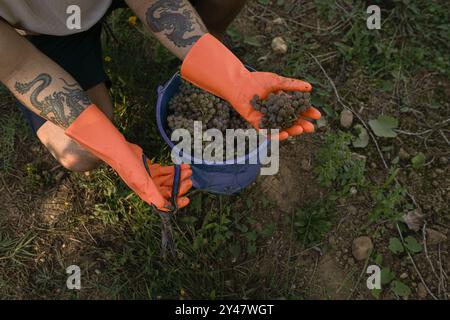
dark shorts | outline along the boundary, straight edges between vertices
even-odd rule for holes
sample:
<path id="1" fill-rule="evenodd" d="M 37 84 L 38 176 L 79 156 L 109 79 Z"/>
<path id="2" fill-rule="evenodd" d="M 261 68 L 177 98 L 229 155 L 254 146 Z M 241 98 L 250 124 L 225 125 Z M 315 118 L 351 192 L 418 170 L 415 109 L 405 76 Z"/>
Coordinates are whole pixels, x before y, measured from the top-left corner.
<path id="1" fill-rule="evenodd" d="M 109 88 L 110 80 L 103 67 L 103 62 L 101 42 L 101 35 L 103 19 L 88 30 L 83 32 L 65 36 L 38 35 L 30 36 L 26 38 L 38 49 L 69 73 L 80 85 L 85 91 L 101 83 L 106 83 Z M 20 102 L 16 102 L 34 131 L 35 133 L 47 120 L 34 113 L 20 103 Z M 107 14 L 114 9 L 127 6 L 122 0 L 115 0 Z"/>

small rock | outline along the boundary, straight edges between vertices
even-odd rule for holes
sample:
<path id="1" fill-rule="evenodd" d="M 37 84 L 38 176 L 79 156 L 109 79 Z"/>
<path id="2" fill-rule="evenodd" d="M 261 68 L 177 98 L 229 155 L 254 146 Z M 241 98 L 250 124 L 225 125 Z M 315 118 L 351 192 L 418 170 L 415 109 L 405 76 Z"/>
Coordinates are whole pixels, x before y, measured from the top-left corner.
<path id="1" fill-rule="evenodd" d="M 424 299 L 427 297 L 428 293 L 425 287 L 422 283 L 419 283 L 417 286 L 417 294 L 419 298 Z"/>
<path id="2" fill-rule="evenodd" d="M 287 44 L 283 38 L 281 37 L 275 37 L 272 41 L 271 48 L 272 46 L 273 51 L 277 53 L 284 54 L 287 52 L 288 48 Z"/>
<path id="3" fill-rule="evenodd" d="M 446 241 L 447 239 L 446 235 L 436 230 L 429 228 L 427 228 L 426 231 L 427 240 L 427 244 L 431 245 L 435 245 L 440 243 Z"/>
<path id="4" fill-rule="evenodd" d="M 286 23 L 284 19 L 280 17 L 277 18 L 276 17 L 273 21 L 272 19 L 272 24 L 277 25 L 286 25 Z"/>
<path id="5" fill-rule="evenodd" d="M 408 274 L 405 272 L 406 273 L 402 273 L 400 276 L 401 279 L 405 279 L 408 278 Z"/>
<path id="6" fill-rule="evenodd" d="M 400 149 L 398 155 L 401 160 L 406 160 L 410 159 L 411 156 L 410 155 L 405 149 L 401 148 Z"/>
<path id="7" fill-rule="evenodd" d="M 361 154 L 355 153 L 351 153 L 351 158 L 355 160 L 366 162 L 367 158 L 366 156 Z"/>
<path id="8" fill-rule="evenodd" d="M 341 126 L 348 129 L 349 128 L 350 128 L 353 122 L 353 113 L 349 110 L 346 109 L 342 111 L 340 117 L 340 122 Z"/>
<path id="9" fill-rule="evenodd" d="M 353 186 L 352 188 L 351 186 L 350 193 L 352 195 L 356 195 L 358 191 L 357 192 L 357 188 Z"/>
<path id="10" fill-rule="evenodd" d="M 373 245 L 372 241 L 369 237 L 365 236 L 362 236 L 357 238 L 353 241 L 352 248 L 352 253 L 355 259 L 359 261 L 367 259 L 373 249 Z"/>

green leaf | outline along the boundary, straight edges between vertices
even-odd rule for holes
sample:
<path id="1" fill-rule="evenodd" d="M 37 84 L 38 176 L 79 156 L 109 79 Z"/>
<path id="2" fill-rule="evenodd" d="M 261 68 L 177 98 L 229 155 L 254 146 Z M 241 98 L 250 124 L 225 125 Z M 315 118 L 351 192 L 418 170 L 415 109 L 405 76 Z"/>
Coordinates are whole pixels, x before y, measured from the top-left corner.
<path id="1" fill-rule="evenodd" d="M 404 240 L 405 246 L 410 252 L 414 253 L 418 253 L 422 251 L 422 247 L 420 243 L 413 237 L 411 236 L 407 236 Z"/>
<path id="2" fill-rule="evenodd" d="M 262 229 L 261 233 L 264 237 L 268 237 L 273 235 L 275 232 L 277 228 L 277 224 L 275 223 L 272 223 L 264 225 L 263 229 Z"/>
<path id="3" fill-rule="evenodd" d="M 357 130 L 357 134 L 358 134 L 357 138 L 352 141 L 353 146 L 356 148 L 364 148 L 368 145 L 369 141 L 369 136 L 367 131 L 362 125 L 358 124 L 354 126 L 355 130 Z"/>
<path id="4" fill-rule="evenodd" d="M 383 261 L 383 257 L 382 254 L 378 253 L 375 258 L 374 260 L 375 264 L 380 265 L 378 266 L 382 265 Z"/>
<path id="5" fill-rule="evenodd" d="M 389 267 L 385 267 L 387 268 L 382 268 L 382 269 L 380 273 L 381 283 L 382 285 L 386 285 L 390 283 L 395 277 L 395 275 L 391 270 Z"/>
<path id="6" fill-rule="evenodd" d="M 395 253 L 395 254 L 404 252 L 404 248 L 400 240 L 401 239 L 395 238 L 390 238 L 389 245 L 389 247 L 388 247 L 391 252 Z"/>
<path id="7" fill-rule="evenodd" d="M 411 162 L 414 169 L 418 169 L 424 165 L 426 160 L 426 159 L 425 155 L 421 152 L 419 152 L 416 156 L 411 159 Z"/>
<path id="8" fill-rule="evenodd" d="M 244 43 L 250 45 L 250 46 L 259 47 L 261 46 L 261 44 L 257 37 L 253 36 L 249 36 L 244 39 Z"/>
<path id="9" fill-rule="evenodd" d="M 374 289 L 370 290 L 371 293 L 374 298 L 379 299 L 380 295 L 382 291 L 381 289 Z"/>
<path id="10" fill-rule="evenodd" d="M 392 291 L 396 294 L 401 297 L 407 297 L 411 294 L 411 290 L 407 285 L 402 282 L 398 280 L 396 280 L 392 282 Z"/>
<path id="11" fill-rule="evenodd" d="M 258 0 L 259 3 L 263 5 L 268 5 L 270 2 L 270 0 Z"/>
<path id="12" fill-rule="evenodd" d="M 398 128 L 398 121 L 397 119 L 390 116 L 382 115 L 375 120 L 371 120 L 370 119 L 369 124 L 371 128 L 378 137 L 380 137 L 393 138 L 397 136 L 396 132 L 392 130 Z"/>
<path id="13" fill-rule="evenodd" d="M 232 26 L 233 27 L 228 28 L 226 32 L 229 37 L 235 42 L 239 42 L 242 38 L 242 36 L 236 28 Z"/>

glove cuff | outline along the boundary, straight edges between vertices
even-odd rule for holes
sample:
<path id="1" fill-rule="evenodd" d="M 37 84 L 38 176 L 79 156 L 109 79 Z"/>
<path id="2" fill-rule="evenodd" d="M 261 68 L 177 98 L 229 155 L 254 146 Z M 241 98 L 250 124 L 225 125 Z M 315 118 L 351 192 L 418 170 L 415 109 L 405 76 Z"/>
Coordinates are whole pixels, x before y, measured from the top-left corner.
<path id="1" fill-rule="evenodd" d="M 132 189 L 145 201 L 150 204 L 154 204 L 158 207 L 163 207 L 166 203 L 162 197 L 153 181 L 148 175 L 145 169 L 142 159 L 142 155 L 136 154 L 143 150 L 139 147 L 128 142 L 109 119 L 96 105 L 92 104 L 84 110 L 70 126 L 66 129 L 65 134 L 99 158 L 107 163 L 115 170 L 128 186 Z"/>
<path id="2" fill-rule="evenodd" d="M 182 78 L 207 91 L 219 97 L 232 103 L 235 97 L 238 93 L 242 83 L 246 82 L 250 73 L 238 58 L 215 37 L 208 33 L 202 36 L 190 50 L 185 58 L 181 68 L 181 74 Z"/>

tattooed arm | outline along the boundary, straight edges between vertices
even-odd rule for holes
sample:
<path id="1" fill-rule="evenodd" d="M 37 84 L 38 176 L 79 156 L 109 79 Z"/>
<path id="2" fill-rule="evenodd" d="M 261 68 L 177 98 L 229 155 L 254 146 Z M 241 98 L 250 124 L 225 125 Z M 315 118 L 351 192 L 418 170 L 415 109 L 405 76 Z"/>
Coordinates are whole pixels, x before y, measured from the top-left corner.
<path id="1" fill-rule="evenodd" d="M 199 16 L 188 0 L 126 0 L 127 4 L 160 41 L 164 46 L 181 59 L 185 57 L 192 46 L 201 36 L 208 32 L 204 24 Z"/>
<path id="2" fill-rule="evenodd" d="M 86 94 L 71 76 L 53 61 L 43 54 L 5 22 L 0 19 L 0 80 L 24 105 L 37 114 L 65 129 L 70 125 L 85 108 L 91 104 Z"/>

